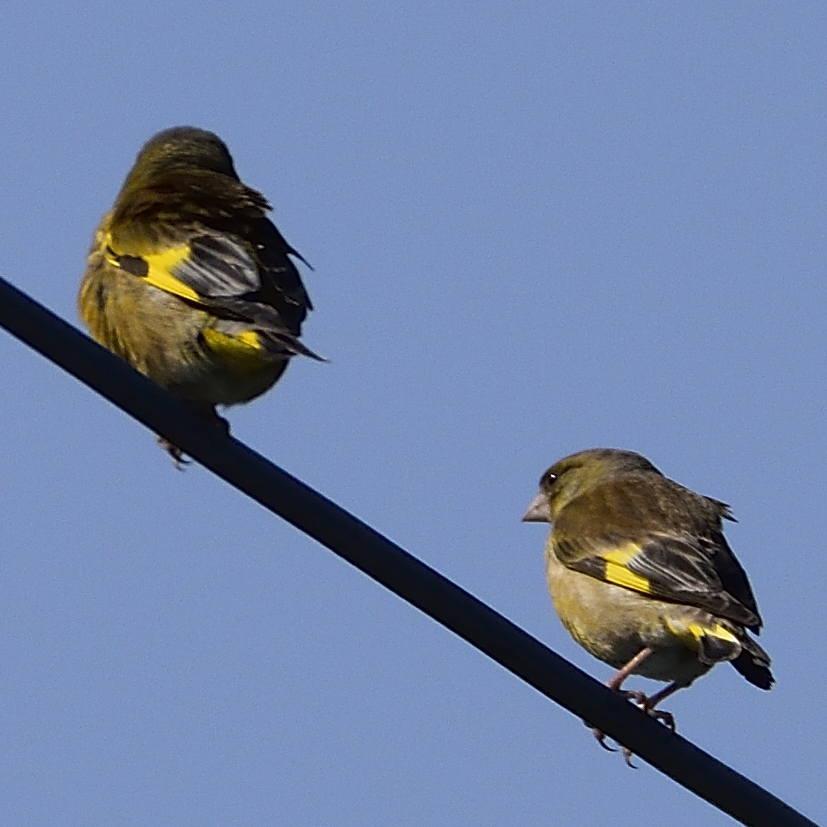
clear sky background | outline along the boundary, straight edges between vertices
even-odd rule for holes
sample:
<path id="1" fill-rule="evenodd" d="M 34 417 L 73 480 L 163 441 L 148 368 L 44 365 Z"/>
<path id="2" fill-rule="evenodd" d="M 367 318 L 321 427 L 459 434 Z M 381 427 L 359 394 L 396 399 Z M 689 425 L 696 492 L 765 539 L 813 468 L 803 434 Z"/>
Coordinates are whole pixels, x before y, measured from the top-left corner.
<path id="1" fill-rule="evenodd" d="M 682 734 L 822 823 L 827 822 L 824 617 L 825 411 L 827 8 L 823 3 L 478 3 L 66 2 L 38 5 L 6 0 L 0 13 L 1 274 L 74 324 L 76 293 L 93 227 L 109 207 L 141 144 L 161 128 L 188 123 L 213 130 L 229 144 L 242 178 L 271 198 L 276 225 L 316 268 L 302 273 L 317 309 L 305 324 L 304 341 L 331 363 L 297 359 L 271 394 L 228 414 L 235 435 L 450 577 L 601 680 L 612 672 L 572 643 L 552 611 L 543 576 L 544 527 L 519 522 L 543 470 L 560 456 L 595 445 L 638 450 L 680 483 L 730 503 L 738 519 L 727 535 L 750 575 L 766 625 L 761 641 L 773 657 L 777 687 L 762 693 L 725 665 L 668 701 Z M 2 332 L 0 611 L 0 823 L 7 825 L 615 825 L 727 825 L 733 822 L 645 764 L 633 773 L 618 756 L 601 751 L 582 723 L 378 585 L 196 465 L 177 473 L 147 430 L 14 339 Z"/>

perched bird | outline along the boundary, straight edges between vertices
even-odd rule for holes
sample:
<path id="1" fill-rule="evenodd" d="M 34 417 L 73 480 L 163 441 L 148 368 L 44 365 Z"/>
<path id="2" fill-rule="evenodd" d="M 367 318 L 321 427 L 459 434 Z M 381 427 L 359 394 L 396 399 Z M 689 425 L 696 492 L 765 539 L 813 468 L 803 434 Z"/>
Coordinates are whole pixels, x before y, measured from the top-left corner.
<path id="1" fill-rule="evenodd" d="M 556 461 L 541 477 L 540 489 L 522 519 L 553 524 L 545 549 L 548 588 L 559 617 L 574 639 L 593 655 L 618 670 L 606 685 L 616 691 L 631 673 L 670 684 L 650 697 L 635 691 L 622 693 L 674 730 L 673 716 L 655 708 L 662 700 L 709 671 L 716 663 L 728 661 L 750 682 L 765 690 L 773 684 L 769 656 L 746 632 L 758 633 L 762 623 L 748 579 L 724 538 L 722 519 L 734 520 L 726 503 L 698 494 L 669 479 L 640 454 L 621 450 L 592 448 Z M 608 749 L 603 732 L 594 731 L 600 743 Z M 632 754 L 623 747 L 627 763 Z"/>
<path id="2" fill-rule="evenodd" d="M 192 127 L 177 127 L 158 133 L 143 146 L 116 199 L 95 233 L 78 299 L 79 312 L 94 339 L 228 431 L 227 422 L 215 412 L 215 406 L 248 402 L 270 388 L 282 375 L 292 355 L 299 354 L 321 359 L 298 340 L 302 323 L 312 306 L 292 257 L 304 261 L 266 216 L 270 206 L 264 196 L 240 181 L 226 145 L 213 133 Z M 158 438 L 179 465 L 183 452 Z"/>

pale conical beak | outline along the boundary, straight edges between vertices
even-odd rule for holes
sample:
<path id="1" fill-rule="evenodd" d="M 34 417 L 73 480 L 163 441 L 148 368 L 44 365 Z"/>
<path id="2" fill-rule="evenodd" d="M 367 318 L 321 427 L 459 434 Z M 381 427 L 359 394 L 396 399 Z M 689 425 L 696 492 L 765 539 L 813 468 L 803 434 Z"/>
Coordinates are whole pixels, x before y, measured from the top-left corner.
<path id="1" fill-rule="evenodd" d="M 535 496 L 522 518 L 523 522 L 551 522 L 551 515 L 547 496 L 541 491 Z"/>

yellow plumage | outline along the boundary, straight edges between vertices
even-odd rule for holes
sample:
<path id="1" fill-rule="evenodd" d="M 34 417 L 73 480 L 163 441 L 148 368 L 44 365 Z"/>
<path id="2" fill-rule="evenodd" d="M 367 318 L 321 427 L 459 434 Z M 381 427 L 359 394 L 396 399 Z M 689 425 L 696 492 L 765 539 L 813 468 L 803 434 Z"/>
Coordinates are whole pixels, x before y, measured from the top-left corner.
<path id="1" fill-rule="evenodd" d="M 664 477 L 646 458 L 632 452 L 594 448 L 557 461 L 541 478 L 540 490 L 522 519 L 553 524 L 545 549 L 547 583 L 557 614 L 574 639 L 594 656 L 619 670 L 607 684 L 617 691 L 631 673 L 670 684 L 649 698 L 638 692 L 627 693 L 649 713 L 674 726 L 672 716 L 655 708 L 661 700 L 709 671 L 716 663 L 728 661 L 750 682 L 766 690 L 773 684 L 769 656 L 747 633 L 760 631 L 761 621 L 748 579 L 723 537 L 722 519 L 732 519 L 726 504 L 697 494 Z"/>
<path id="2" fill-rule="evenodd" d="M 214 134 L 187 126 L 156 134 L 142 149 L 113 207 L 96 231 L 79 293 L 78 310 L 96 340 L 174 394 L 225 427 L 214 406 L 247 402 L 266 391 L 280 378 L 293 354 L 317 357 L 298 340 L 302 324 L 311 304 L 291 256 L 300 258 L 266 216 L 269 206 L 262 195 L 240 182 L 226 146 Z M 167 445 L 178 460 L 181 453 Z"/>

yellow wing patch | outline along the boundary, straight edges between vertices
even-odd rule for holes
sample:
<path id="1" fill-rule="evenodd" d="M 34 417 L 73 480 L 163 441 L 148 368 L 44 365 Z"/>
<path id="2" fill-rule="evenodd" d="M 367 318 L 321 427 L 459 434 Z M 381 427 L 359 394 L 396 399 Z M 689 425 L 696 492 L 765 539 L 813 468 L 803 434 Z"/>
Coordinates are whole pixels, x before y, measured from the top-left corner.
<path id="1" fill-rule="evenodd" d="M 145 279 L 149 284 L 174 295 L 193 301 L 199 301 L 200 297 L 196 291 L 172 275 L 172 271 L 176 266 L 189 257 L 190 249 L 187 244 L 181 247 L 171 248 L 161 253 L 149 255 L 143 257 L 149 268 Z"/>
<path id="2" fill-rule="evenodd" d="M 190 256 L 191 252 L 189 245 L 184 245 L 169 248 L 159 253 L 145 254 L 134 258 L 140 258 L 146 266 L 146 273 L 138 276 L 155 287 L 173 295 L 192 301 L 199 302 L 201 298 L 196 291 L 173 275 L 173 270 Z M 122 267 L 121 258 L 113 249 L 111 234 L 107 233 L 105 240 L 106 249 L 112 253 L 107 255 L 107 260 L 115 266 Z"/>
<path id="3" fill-rule="evenodd" d="M 214 350 L 240 356 L 248 354 L 252 351 L 258 353 L 262 348 L 261 341 L 258 333 L 252 330 L 248 330 L 232 335 L 223 333 L 207 326 L 202 332 L 207 342 Z"/>
<path id="4" fill-rule="evenodd" d="M 710 664 L 725 660 L 731 660 L 741 652 L 742 645 L 737 636 L 712 618 L 710 623 L 706 624 L 696 621 L 688 621 L 682 618 L 664 618 L 669 631 L 684 645 L 698 654 L 701 661 Z"/>
<path id="5" fill-rule="evenodd" d="M 720 624 L 716 623 L 712 628 L 705 627 L 697 623 L 690 623 L 686 628 L 693 638 L 697 641 L 706 636 L 712 636 L 724 641 L 737 644 L 739 643 L 738 639 L 735 635 Z M 674 624 L 667 622 L 670 628 L 673 632 L 677 632 Z"/>
<path id="6" fill-rule="evenodd" d="M 631 571 L 625 565 L 640 552 L 640 547 L 632 543 L 627 546 L 612 550 L 599 555 L 605 561 L 605 578 L 608 582 L 647 594 L 652 592 L 650 581 L 646 578 Z"/>
<path id="7" fill-rule="evenodd" d="M 238 377 L 249 377 L 260 376 L 264 372 L 273 371 L 274 364 L 278 364 L 267 351 L 261 341 L 259 334 L 251 330 L 244 331 L 233 334 L 228 334 L 210 327 L 206 327 L 201 330 L 204 339 L 216 358 L 226 365 L 230 367 L 234 375 Z"/>

